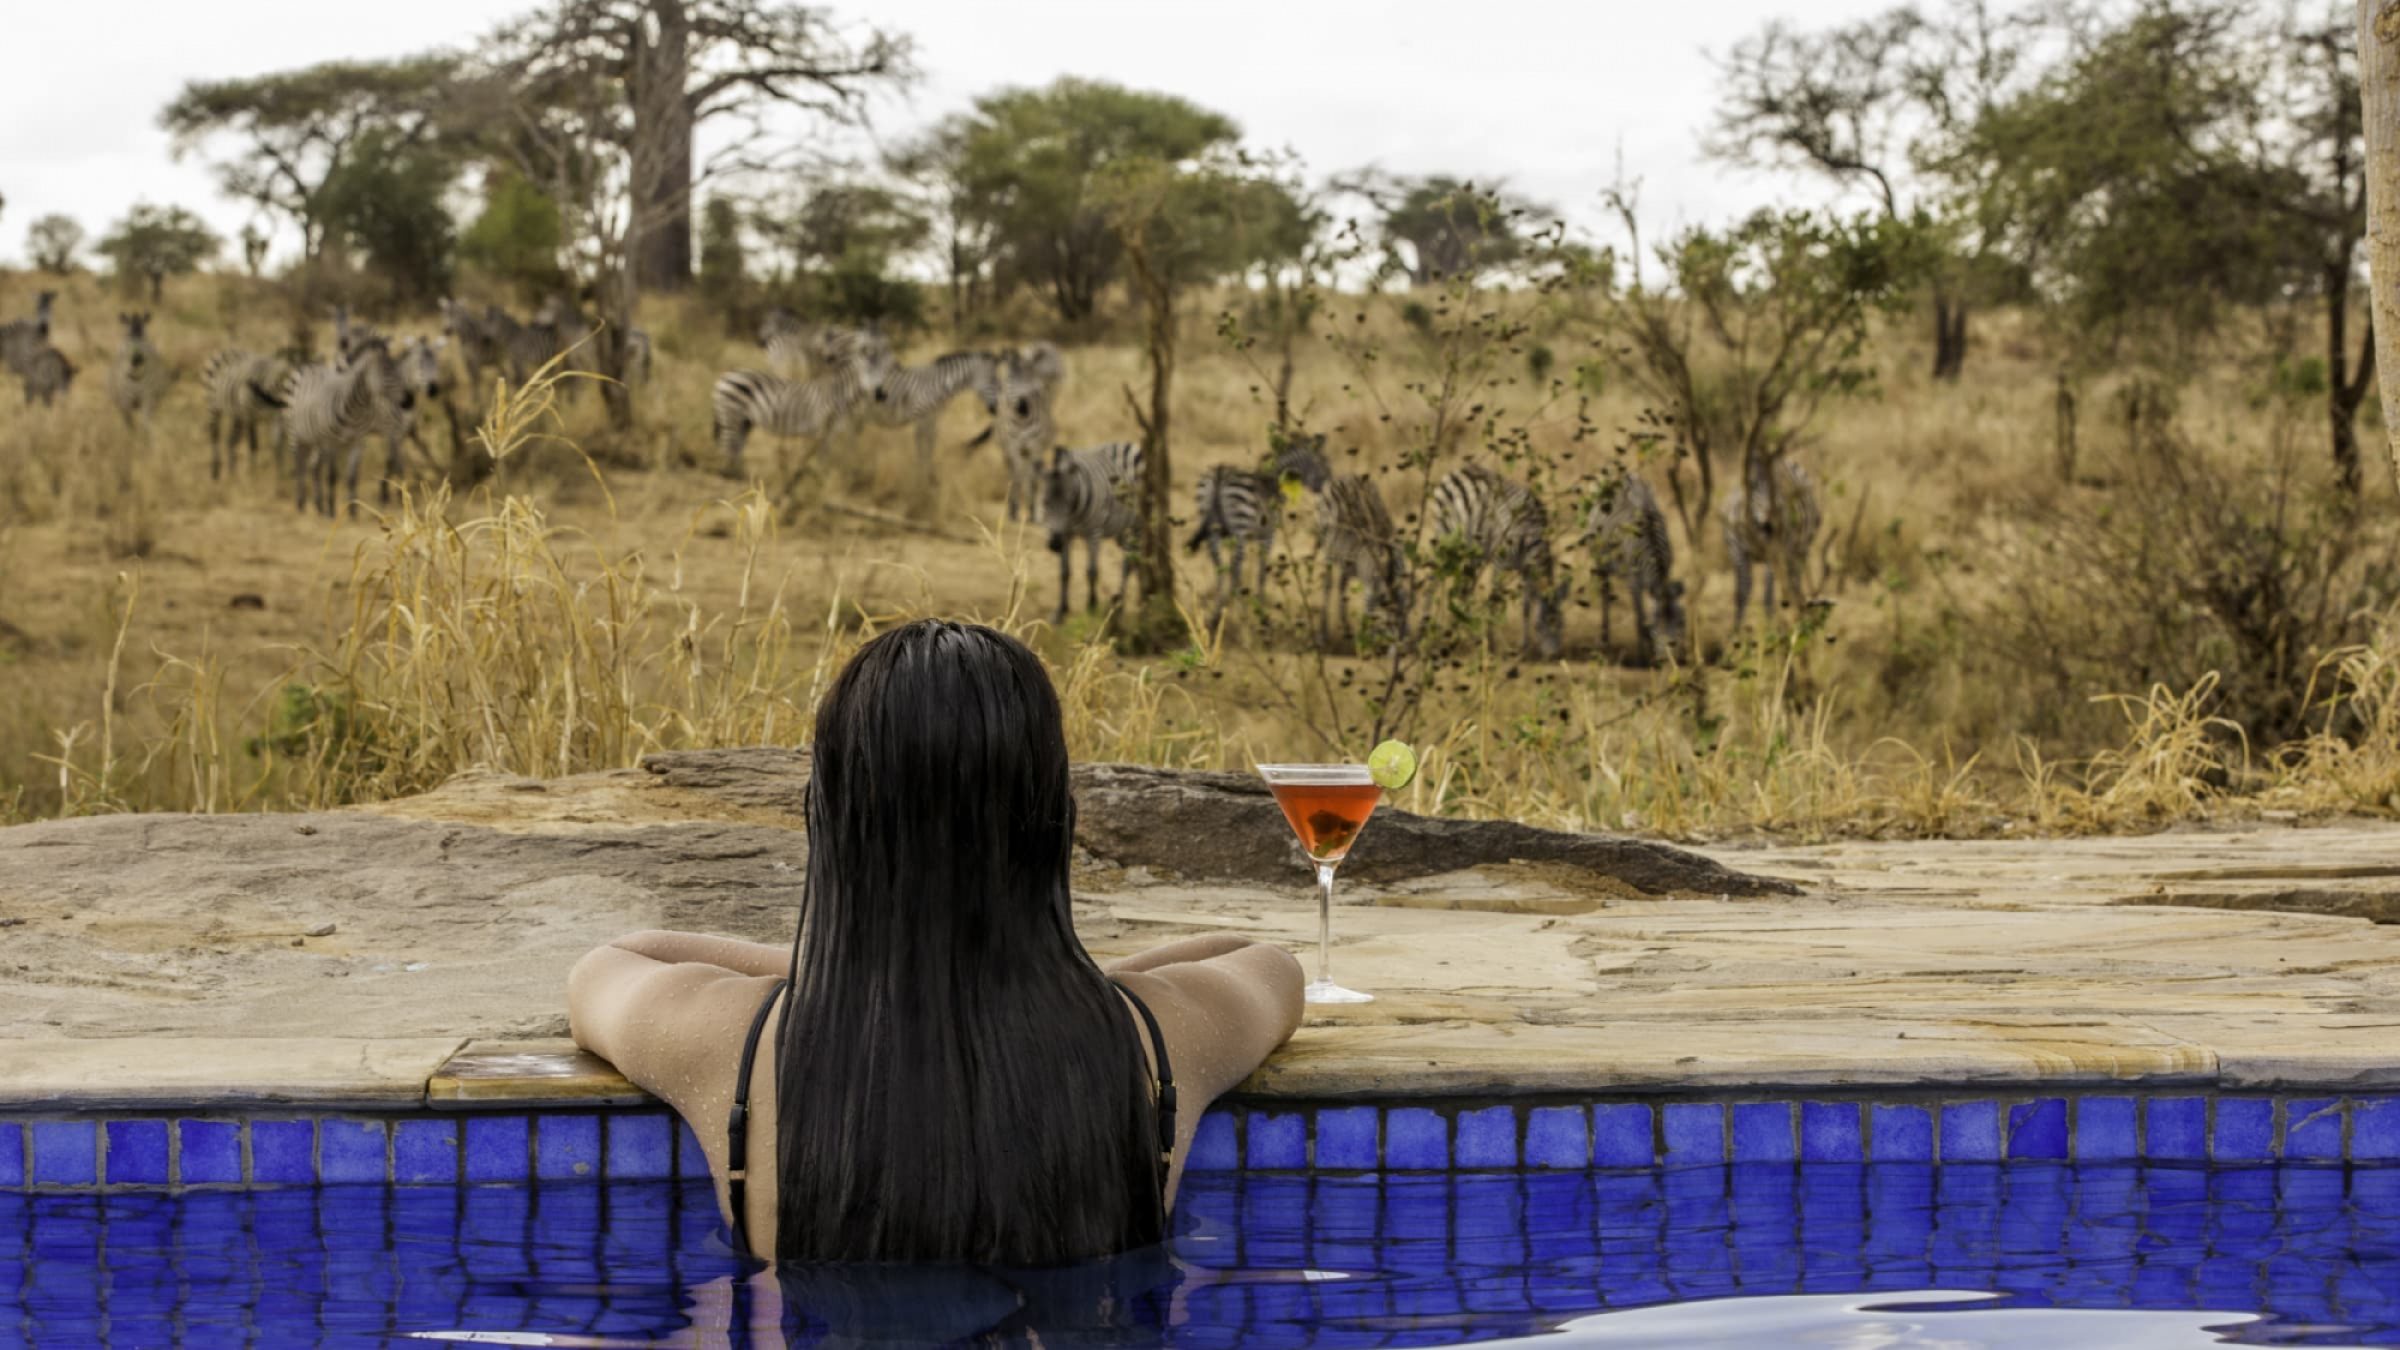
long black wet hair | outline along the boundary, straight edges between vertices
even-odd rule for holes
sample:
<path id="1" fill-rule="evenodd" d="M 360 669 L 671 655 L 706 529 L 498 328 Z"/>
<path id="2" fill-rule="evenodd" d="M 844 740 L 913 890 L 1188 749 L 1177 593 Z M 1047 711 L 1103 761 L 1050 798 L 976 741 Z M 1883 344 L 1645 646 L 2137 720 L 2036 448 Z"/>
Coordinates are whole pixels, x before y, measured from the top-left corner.
<path id="1" fill-rule="evenodd" d="M 791 991 L 777 1035 L 777 1257 L 784 1260 L 963 1261 L 1022 1266 L 1059 1264 L 1143 1247 L 1164 1237 L 1155 1111 L 1143 1052 L 1126 1007 L 1074 934 L 1068 884 L 1075 813 L 1059 704 L 1044 668 L 1022 643 L 985 627 L 924 620 L 871 639 L 843 669 L 818 713 L 806 813 L 810 852 Z"/>

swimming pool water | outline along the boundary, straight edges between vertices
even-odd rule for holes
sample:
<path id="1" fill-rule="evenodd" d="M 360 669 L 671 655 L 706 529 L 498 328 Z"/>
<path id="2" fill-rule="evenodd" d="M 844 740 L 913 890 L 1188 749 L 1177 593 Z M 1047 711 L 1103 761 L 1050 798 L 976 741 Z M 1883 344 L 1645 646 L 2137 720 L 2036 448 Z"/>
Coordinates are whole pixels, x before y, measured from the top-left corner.
<path id="1" fill-rule="evenodd" d="M 1040 1273 L 817 1269 L 779 1277 L 753 1274 L 726 1249 L 706 1187 L 687 1183 L 0 1195 L 0 1345 L 369 1345 L 446 1340 L 512 1344 L 806 1345 L 830 1338 L 932 1342 L 979 1335 L 1042 1345 L 1419 1346 L 1547 1335 L 1542 1343 L 2078 1345 L 2157 1344 L 2400 1345 L 2400 1166 L 2145 1167 L 2019 1164 L 1746 1165 L 1562 1174 L 1198 1176 L 1187 1186 L 1170 1248 L 1083 1270 Z"/>

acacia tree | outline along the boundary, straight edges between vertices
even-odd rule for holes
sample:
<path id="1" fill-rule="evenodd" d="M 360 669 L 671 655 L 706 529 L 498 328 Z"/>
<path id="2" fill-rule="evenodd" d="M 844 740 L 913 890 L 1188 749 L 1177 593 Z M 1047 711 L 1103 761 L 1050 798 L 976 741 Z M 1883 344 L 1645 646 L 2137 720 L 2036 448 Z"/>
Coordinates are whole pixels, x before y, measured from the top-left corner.
<path id="1" fill-rule="evenodd" d="M 1471 281 L 1483 271 L 1508 265 L 1527 255 L 1529 234 L 1555 220 L 1555 212 L 1505 193 L 1501 184 L 1478 185 L 1442 175 L 1400 179 L 1372 169 L 1335 180 L 1334 190 L 1366 198 L 1381 213 L 1378 229 L 1386 271 L 1404 274 L 1415 287 L 1433 287 L 1455 277 Z"/>
<path id="2" fill-rule="evenodd" d="M 237 147 L 215 167 L 221 187 L 229 195 L 291 220 L 300 230 L 304 259 L 314 260 L 325 242 L 323 194 L 371 132 L 384 150 L 411 147 L 438 134 L 437 111 L 459 64 L 453 57 L 430 55 L 385 62 L 335 61 L 295 71 L 229 80 L 191 82 L 159 115 L 178 159 L 214 142 L 231 141 Z"/>
<path id="3" fill-rule="evenodd" d="M 96 251 L 110 259 L 122 287 L 132 293 L 146 280 L 153 304 L 160 300 L 166 276 L 188 274 L 217 253 L 221 241 L 195 214 L 179 206 L 160 207 L 141 202 L 96 245 Z"/>
<path id="4" fill-rule="evenodd" d="M 84 229 L 71 218 L 62 214 L 54 213 L 37 219 L 28 229 L 27 245 L 30 258 L 38 268 L 54 275 L 65 276 L 73 271 L 75 254 L 79 251 L 84 237 Z"/>
<path id="5" fill-rule="evenodd" d="M 2400 333 L 2400 0 L 2357 0 L 2355 42 L 2358 53 L 2363 132 L 2362 176 L 2368 200 L 2371 322 L 2386 333 Z M 2387 341 L 2375 352 L 2387 455 L 2400 482 L 2400 341 Z"/>
<path id="6" fill-rule="evenodd" d="M 497 40 L 501 46 L 552 65 L 573 65 L 619 90 L 623 116 L 612 121 L 605 134 L 636 174 L 625 189 L 639 205 L 629 215 L 639 228 L 630 241 L 636 286 L 682 291 L 693 276 L 692 202 L 695 188 L 726 166 L 762 167 L 753 155 L 764 140 L 764 120 L 775 109 L 794 109 L 839 125 L 862 120 L 870 94 L 914 79 L 909 39 L 875 29 L 848 30 L 823 9 L 775 0 L 564 0 L 506 31 Z M 748 123 L 749 131 L 704 164 L 694 149 L 698 127 L 721 118 Z"/>

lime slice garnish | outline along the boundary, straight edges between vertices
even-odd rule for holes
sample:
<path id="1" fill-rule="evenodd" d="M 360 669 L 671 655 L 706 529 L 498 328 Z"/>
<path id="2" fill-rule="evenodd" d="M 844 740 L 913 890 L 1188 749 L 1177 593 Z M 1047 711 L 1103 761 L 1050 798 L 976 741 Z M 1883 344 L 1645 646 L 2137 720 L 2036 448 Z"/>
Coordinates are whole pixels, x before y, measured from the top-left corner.
<path id="1" fill-rule="evenodd" d="M 1367 763 L 1370 775 L 1376 784 L 1388 791 L 1396 791 L 1406 787 L 1414 778 L 1417 765 L 1416 755 L 1410 746 L 1398 740 L 1387 740 L 1376 747 L 1369 756 Z"/>

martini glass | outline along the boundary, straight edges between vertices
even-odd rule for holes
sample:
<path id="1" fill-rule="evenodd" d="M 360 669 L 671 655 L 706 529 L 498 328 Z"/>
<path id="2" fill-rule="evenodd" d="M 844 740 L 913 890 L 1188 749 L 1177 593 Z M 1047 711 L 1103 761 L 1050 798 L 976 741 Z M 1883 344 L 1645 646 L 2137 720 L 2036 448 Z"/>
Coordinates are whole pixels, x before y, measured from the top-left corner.
<path id="1" fill-rule="evenodd" d="M 1319 885 L 1320 918 L 1317 978 L 1306 987 L 1305 1000 L 1310 1003 L 1361 1003 L 1373 1001 L 1373 995 L 1348 989 L 1330 980 L 1330 914 L 1336 871 L 1370 817 L 1383 792 L 1364 764 L 1261 764 L 1258 769 L 1314 867 Z"/>

